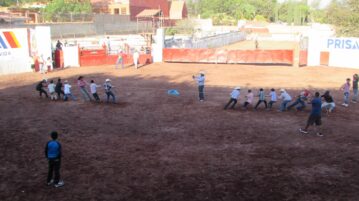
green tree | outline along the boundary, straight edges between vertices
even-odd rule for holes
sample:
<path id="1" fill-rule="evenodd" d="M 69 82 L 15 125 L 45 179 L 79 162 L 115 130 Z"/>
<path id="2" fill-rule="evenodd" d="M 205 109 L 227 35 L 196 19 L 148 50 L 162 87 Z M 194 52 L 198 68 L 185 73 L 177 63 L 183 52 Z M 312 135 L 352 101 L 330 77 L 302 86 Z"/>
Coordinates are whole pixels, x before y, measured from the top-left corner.
<path id="1" fill-rule="evenodd" d="M 75 0 L 70 1 L 58 0 L 54 0 L 46 6 L 46 7 L 43 11 L 44 15 L 47 20 L 56 21 L 58 20 L 57 16 L 63 14 L 87 14 L 92 12 L 92 9 L 91 4 L 89 0 L 79 1 L 73 1 Z"/>

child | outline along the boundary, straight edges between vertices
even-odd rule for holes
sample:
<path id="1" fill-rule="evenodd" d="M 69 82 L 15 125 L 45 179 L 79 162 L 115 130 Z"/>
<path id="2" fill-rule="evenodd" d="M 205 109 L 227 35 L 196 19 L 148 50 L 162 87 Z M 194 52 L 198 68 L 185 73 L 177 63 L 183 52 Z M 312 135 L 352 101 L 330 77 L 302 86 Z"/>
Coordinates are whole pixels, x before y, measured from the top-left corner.
<path id="1" fill-rule="evenodd" d="M 48 170 L 47 185 L 49 186 L 53 184 L 55 188 L 60 187 L 64 185 L 64 184 L 63 180 L 60 180 L 60 176 L 61 158 L 62 153 L 61 152 L 61 144 L 57 141 L 58 135 L 57 131 L 53 131 L 52 133 L 51 131 L 51 136 L 52 140 L 48 141 L 45 148 L 45 155 L 48 161 Z M 53 177 L 53 172 L 55 175 L 54 179 L 52 179 Z"/>
<path id="2" fill-rule="evenodd" d="M 90 89 L 91 92 L 96 101 L 99 102 L 100 100 L 100 99 L 97 93 L 97 87 L 100 87 L 100 85 L 96 85 L 94 82 L 94 80 L 91 80 Z"/>
<path id="3" fill-rule="evenodd" d="M 78 83 L 77 81 L 78 86 L 80 89 L 81 94 L 82 94 L 84 99 L 86 100 L 84 101 L 90 101 L 92 100 L 89 94 L 86 89 L 87 83 L 83 78 L 84 78 L 83 76 L 79 76 L 78 79 Z"/>
<path id="4" fill-rule="evenodd" d="M 39 91 L 39 94 L 41 98 L 43 93 L 47 96 L 45 97 L 48 98 L 48 96 L 47 92 L 43 89 L 44 85 L 46 85 L 46 80 L 43 80 L 36 85 L 36 90 Z"/>
<path id="5" fill-rule="evenodd" d="M 237 103 L 237 101 L 240 95 L 240 87 L 236 87 L 232 92 L 230 95 L 231 97 L 228 103 L 225 105 L 224 109 L 225 111 L 232 102 L 233 102 L 233 104 L 230 108 L 230 109 L 234 109 L 234 108 Z"/>
<path id="6" fill-rule="evenodd" d="M 277 95 L 274 88 L 272 88 L 270 94 L 268 95 L 272 98 L 271 99 L 269 103 L 269 109 L 268 107 L 269 110 L 272 109 L 273 104 L 277 102 Z"/>
<path id="7" fill-rule="evenodd" d="M 198 73 L 201 75 L 197 76 L 193 75 L 192 78 L 197 81 L 198 88 L 199 94 L 199 99 L 201 102 L 204 101 L 204 94 L 205 78 L 205 73 L 202 71 Z"/>
<path id="8" fill-rule="evenodd" d="M 335 107 L 335 104 L 333 99 L 332 96 L 331 96 L 329 91 L 327 91 L 324 93 L 325 94 L 320 97 L 323 98 L 325 102 L 323 102 L 321 108 L 323 109 L 324 107 L 327 111 L 327 113 L 329 113 L 333 111 Z"/>
<path id="9" fill-rule="evenodd" d="M 65 80 L 64 89 L 64 95 L 65 93 L 64 97 L 64 101 L 67 101 L 69 96 L 70 98 L 71 96 L 72 100 L 74 100 L 75 102 L 76 98 L 72 95 L 71 90 L 71 85 L 67 82 L 69 81 Z"/>
<path id="10" fill-rule="evenodd" d="M 297 106 L 295 105 L 300 105 L 296 107 L 297 111 L 301 111 L 306 107 L 306 103 L 304 102 L 308 101 L 311 95 L 311 92 L 310 94 L 309 90 L 306 89 L 300 93 L 297 97 L 296 101 L 287 107 L 287 110 L 290 110 L 291 108 Z"/>
<path id="11" fill-rule="evenodd" d="M 53 100 L 57 100 L 57 97 L 55 91 L 55 87 L 56 87 L 53 81 L 54 80 L 51 80 L 49 86 L 48 84 L 48 88 L 50 95 L 50 99 Z"/>
<path id="12" fill-rule="evenodd" d="M 245 103 L 244 102 L 244 106 L 247 110 L 248 105 L 252 104 L 254 97 L 254 95 L 251 90 L 248 90 L 248 94 L 246 96 L 247 99 Z"/>
<path id="13" fill-rule="evenodd" d="M 353 91 L 353 96 L 352 101 L 353 103 L 357 103 L 358 95 L 358 83 L 359 79 L 358 74 L 354 74 L 353 77 L 353 87 L 352 85 Z"/>
<path id="14" fill-rule="evenodd" d="M 61 94 L 65 95 L 64 94 L 64 93 L 62 89 L 63 84 L 62 83 L 60 78 L 59 78 L 55 88 L 55 92 L 57 93 L 59 99 L 61 99 Z"/>
<path id="15" fill-rule="evenodd" d="M 267 101 L 265 99 L 265 94 L 263 89 L 261 88 L 258 95 L 259 97 L 259 99 L 255 107 L 256 110 L 258 106 L 263 102 L 265 105 L 266 110 L 267 108 Z"/>
<path id="16" fill-rule="evenodd" d="M 344 92 L 344 101 L 342 105 L 345 107 L 348 107 L 349 106 L 349 102 L 350 88 L 350 78 L 347 78 L 346 83 L 342 85 L 341 90 L 345 91 Z"/>
<path id="17" fill-rule="evenodd" d="M 280 90 L 281 94 L 279 97 L 279 99 L 282 99 L 282 101 L 279 111 L 282 112 L 286 110 L 286 107 L 289 102 L 291 102 L 292 98 L 291 97 L 286 91 L 285 89 L 282 89 Z"/>
<path id="18" fill-rule="evenodd" d="M 121 64 L 122 69 L 124 69 L 123 54 L 122 51 L 119 51 L 118 56 L 116 63 L 116 64 L 115 68 L 118 69 L 118 65 Z"/>
<path id="19" fill-rule="evenodd" d="M 46 65 L 47 69 L 48 72 L 52 71 L 53 67 L 52 66 L 52 62 L 53 62 L 49 56 L 46 61 Z"/>
<path id="20" fill-rule="evenodd" d="M 106 79 L 104 85 L 105 92 L 107 96 L 107 103 L 109 103 L 109 99 L 111 95 L 112 97 L 113 103 L 117 102 L 116 101 L 115 95 L 114 95 L 112 91 L 111 91 L 113 87 L 111 83 L 111 80 L 110 79 Z"/>

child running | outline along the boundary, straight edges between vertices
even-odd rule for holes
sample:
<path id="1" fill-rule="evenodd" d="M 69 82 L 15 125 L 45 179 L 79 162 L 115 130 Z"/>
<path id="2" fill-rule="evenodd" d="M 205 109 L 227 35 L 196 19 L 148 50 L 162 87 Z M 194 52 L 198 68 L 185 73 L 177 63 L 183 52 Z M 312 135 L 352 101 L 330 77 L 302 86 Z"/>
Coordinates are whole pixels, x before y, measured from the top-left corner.
<path id="1" fill-rule="evenodd" d="M 347 107 L 349 106 L 349 102 L 350 90 L 350 80 L 351 82 L 350 78 L 347 78 L 346 83 L 342 85 L 341 90 L 345 91 L 344 92 L 344 98 L 342 106 Z"/>
<path id="2" fill-rule="evenodd" d="M 272 88 L 270 93 L 269 94 L 270 98 L 271 96 L 270 100 L 271 99 L 269 103 L 269 108 L 267 109 L 271 110 L 273 105 L 273 104 L 277 102 L 277 95 L 274 88 Z"/>
<path id="3" fill-rule="evenodd" d="M 231 107 L 229 108 L 231 109 L 235 109 L 235 105 L 237 104 L 237 101 L 240 95 L 240 88 L 239 86 L 235 88 L 230 95 L 230 99 L 228 103 L 225 105 L 224 110 L 225 110 L 229 107 L 231 103 L 233 103 Z"/>
<path id="4" fill-rule="evenodd" d="M 39 82 L 36 86 L 36 90 L 39 91 L 40 98 L 41 96 L 42 98 L 42 94 L 45 94 L 46 98 L 48 98 L 48 96 L 47 92 L 43 89 L 44 85 L 46 85 L 46 80 L 43 80 Z"/>
<path id="5" fill-rule="evenodd" d="M 252 90 L 248 90 L 248 95 L 247 93 L 246 98 L 247 98 L 244 104 L 244 108 L 247 109 L 248 109 L 248 105 L 251 105 L 253 101 L 254 97 L 254 93 L 253 95 Z"/>
<path id="6" fill-rule="evenodd" d="M 67 79 L 64 83 L 65 83 L 64 86 L 64 95 L 65 93 L 64 97 L 64 101 L 67 101 L 70 96 L 72 99 L 72 100 L 76 101 L 76 98 L 72 95 L 71 91 L 71 87 L 73 87 L 68 83 Z"/>
<path id="7" fill-rule="evenodd" d="M 282 100 L 279 111 L 282 112 L 284 112 L 286 109 L 287 104 L 292 100 L 291 96 L 287 93 L 285 89 L 282 89 L 280 90 L 281 94 L 278 98 Z"/>
<path id="8" fill-rule="evenodd" d="M 267 102 L 265 98 L 265 94 L 263 89 L 262 87 L 259 91 L 259 95 L 258 93 L 259 99 L 255 107 L 256 110 L 258 106 L 263 102 L 265 106 L 266 110 L 267 108 Z"/>
<path id="9" fill-rule="evenodd" d="M 100 99 L 97 93 L 97 87 L 100 87 L 100 85 L 98 85 L 93 81 L 95 80 L 91 80 L 90 89 L 91 92 L 96 101 L 99 102 L 100 100 Z"/>
<path id="10" fill-rule="evenodd" d="M 55 87 L 56 87 L 53 81 L 54 80 L 51 80 L 49 86 L 48 84 L 48 88 L 50 95 L 50 99 L 53 100 L 57 100 L 57 96 L 55 92 Z"/>

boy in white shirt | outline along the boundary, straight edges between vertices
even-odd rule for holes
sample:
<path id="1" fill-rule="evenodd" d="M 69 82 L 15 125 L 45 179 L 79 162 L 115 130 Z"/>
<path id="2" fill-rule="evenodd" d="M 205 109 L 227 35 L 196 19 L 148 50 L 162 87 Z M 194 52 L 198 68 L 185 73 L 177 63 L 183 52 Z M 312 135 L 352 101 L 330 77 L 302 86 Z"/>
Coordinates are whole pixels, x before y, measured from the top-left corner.
<path id="1" fill-rule="evenodd" d="M 231 97 L 228 103 L 225 105 L 224 109 L 225 111 L 232 102 L 233 102 L 233 104 L 230 108 L 230 109 L 234 109 L 234 108 L 237 103 L 237 101 L 240 95 L 240 87 L 236 87 L 232 92 L 230 95 Z"/>
<path id="2" fill-rule="evenodd" d="M 55 92 L 55 86 L 56 86 L 53 81 L 54 80 L 51 80 L 49 86 L 48 84 L 48 88 L 50 95 L 50 99 L 53 100 L 57 100 L 57 96 Z"/>
<path id="3" fill-rule="evenodd" d="M 271 110 L 273 105 L 273 104 L 277 102 L 277 95 L 274 88 L 272 88 L 270 93 L 269 94 L 270 100 L 268 109 Z"/>
<path id="4" fill-rule="evenodd" d="M 65 93 L 64 97 L 64 101 L 67 101 L 69 96 L 70 98 L 71 96 L 72 100 L 74 100 L 75 102 L 76 98 L 72 95 L 71 90 L 71 86 L 68 82 L 67 80 L 63 83 L 65 83 L 64 86 L 64 95 Z"/>
<path id="5" fill-rule="evenodd" d="M 93 81 L 95 80 L 91 80 L 90 89 L 91 92 L 96 101 L 99 102 L 100 100 L 100 99 L 97 93 L 97 87 L 100 87 L 100 85 L 98 85 Z"/>
<path id="6" fill-rule="evenodd" d="M 248 94 L 246 96 L 247 99 L 245 103 L 244 104 L 244 108 L 246 108 L 247 110 L 248 105 L 252 104 L 254 97 L 254 95 L 251 90 L 248 90 Z"/>
<path id="7" fill-rule="evenodd" d="M 288 103 L 292 101 L 292 97 L 287 93 L 285 89 L 282 89 L 280 90 L 281 94 L 279 97 L 279 99 L 282 99 L 282 103 L 281 103 L 279 111 L 282 112 L 286 110 L 287 106 Z"/>

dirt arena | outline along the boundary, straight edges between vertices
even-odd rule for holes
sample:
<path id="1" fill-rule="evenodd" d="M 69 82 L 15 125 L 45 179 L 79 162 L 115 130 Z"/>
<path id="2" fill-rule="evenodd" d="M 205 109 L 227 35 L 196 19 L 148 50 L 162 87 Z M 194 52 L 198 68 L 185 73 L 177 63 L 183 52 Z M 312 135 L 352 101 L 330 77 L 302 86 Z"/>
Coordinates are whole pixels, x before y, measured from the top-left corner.
<path id="1" fill-rule="evenodd" d="M 205 200 L 214 201 L 355 201 L 359 200 L 359 126 L 358 122 L 359 104 L 351 104 L 349 108 L 341 107 L 342 94 L 338 89 L 345 79 L 359 70 L 317 67 L 296 68 L 281 66 L 258 66 L 183 64 L 152 64 L 136 70 L 132 68 L 117 71 L 111 66 L 67 69 L 47 74 L 48 79 L 62 78 L 70 81 L 78 101 L 54 102 L 40 98 L 35 90 L 36 83 L 42 79 L 41 75 L 32 73 L 0 77 L 0 201 L 47 201 L 51 200 L 68 201 L 80 200 L 93 201 L 131 200 L 150 201 L 172 200 L 177 201 Z M 324 137 L 318 137 L 312 133 L 305 136 L 299 134 L 297 130 L 305 124 L 310 107 L 304 112 L 289 111 L 281 113 L 275 110 L 267 111 L 263 109 L 245 111 L 238 106 L 235 111 L 224 111 L 223 106 L 228 100 L 232 88 L 237 85 L 242 86 L 241 105 L 244 101 L 245 89 L 251 88 L 257 92 L 259 88 L 287 88 L 292 96 L 304 88 L 322 92 L 327 89 L 331 89 L 338 107 L 330 116 L 323 114 L 323 127 Z M 58 189 L 46 186 L 47 162 L 43 151 L 51 130 L 57 130 L 63 147 L 63 153 L 61 173 L 66 185 Z M 94 79 L 101 85 L 106 78 L 112 79 L 119 104 L 84 103 L 75 84 L 75 79 L 82 74 L 87 81 Z M 202 103 L 197 100 L 196 85 L 190 76 L 201 70 L 206 72 L 206 101 Z M 176 97 L 167 96 L 167 89 L 178 89 L 181 95 Z M 104 99 L 103 89 L 99 88 L 100 96 Z"/>

